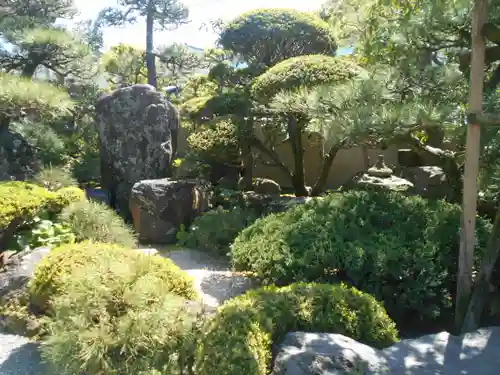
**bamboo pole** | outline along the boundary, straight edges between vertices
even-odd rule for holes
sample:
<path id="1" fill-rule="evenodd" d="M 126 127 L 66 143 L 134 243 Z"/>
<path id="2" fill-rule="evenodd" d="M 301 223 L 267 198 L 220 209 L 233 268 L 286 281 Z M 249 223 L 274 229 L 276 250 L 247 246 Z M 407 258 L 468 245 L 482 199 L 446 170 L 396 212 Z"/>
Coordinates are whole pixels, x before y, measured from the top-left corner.
<path id="1" fill-rule="evenodd" d="M 468 125 L 466 145 L 466 150 L 463 189 L 463 207 L 458 276 L 457 277 L 457 287 L 455 317 L 456 328 L 460 330 L 467 310 L 472 288 L 472 281 L 473 261 L 475 242 L 475 232 L 477 201 L 477 180 L 479 167 L 480 145 L 480 124 L 476 122 Z M 469 113 L 482 113 L 483 101 L 485 42 L 482 30 L 487 19 L 488 0 L 475 0 L 472 18 L 472 55 L 470 75 Z"/>

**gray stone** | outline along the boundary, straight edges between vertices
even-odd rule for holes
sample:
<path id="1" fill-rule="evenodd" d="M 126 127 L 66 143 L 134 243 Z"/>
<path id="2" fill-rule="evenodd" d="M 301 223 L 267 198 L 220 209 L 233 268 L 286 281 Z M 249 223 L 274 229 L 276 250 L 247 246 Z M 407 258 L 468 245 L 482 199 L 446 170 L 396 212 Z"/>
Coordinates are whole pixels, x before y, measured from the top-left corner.
<path id="1" fill-rule="evenodd" d="M 421 166 L 419 167 L 414 167 L 402 168 L 400 175 L 403 178 L 408 180 L 413 183 L 414 186 L 413 193 L 429 198 L 444 198 L 450 189 L 443 169 L 437 166 Z"/>
<path id="2" fill-rule="evenodd" d="M 163 244 L 176 242 L 176 235 L 181 226 L 189 226 L 194 218 L 203 212 L 209 209 L 211 196 L 210 184 L 194 180 L 174 180 L 166 178 L 164 179 L 139 181 L 133 185 L 130 201 L 130 207 L 136 231 L 139 235 L 139 241 L 143 243 L 150 243 Z"/>
<path id="3" fill-rule="evenodd" d="M 34 275 L 34 272 L 37 266 L 44 257 L 50 252 L 50 248 L 46 247 L 40 247 L 35 249 L 15 254 L 9 257 L 8 261 L 5 265 L 3 270 L 0 273 L 0 299 L 13 293 L 16 293 L 24 289 L 24 288 Z"/>
<path id="4" fill-rule="evenodd" d="M 134 85 L 118 89 L 100 98 L 96 104 L 96 120 L 99 132 L 101 160 L 102 187 L 109 192 L 111 205 L 119 210 L 123 217 L 130 220 L 129 202 L 131 189 L 134 183 L 147 179 L 156 179 L 166 177 L 171 173 L 170 166 L 175 153 L 177 133 L 179 126 L 179 114 L 163 93 L 157 91 L 150 85 Z"/>
<path id="5" fill-rule="evenodd" d="M 344 375 L 350 374 L 377 375 L 385 374 L 398 375 L 496 375 L 500 373 L 500 326 L 482 329 L 462 336 L 453 336 L 446 332 L 402 341 L 382 350 L 378 350 L 339 334 L 297 332 L 288 334 L 279 348 L 276 358 L 273 371 L 273 375 Z"/>
<path id="6" fill-rule="evenodd" d="M 37 150 L 33 147 L 17 132 L 7 129 L 0 129 L 0 180 L 26 180 L 34 176 L 41 168 L 41 164 L 37 158 Z"/>
<path id="7" fill-rule="evenodd" d="M 40 357 L 37 344 L 24 337 L 15 335 L 4 334 L 0 334 L 0 375 L 36 375 L 51 374 L 47 368 L 43 363 Z"/>

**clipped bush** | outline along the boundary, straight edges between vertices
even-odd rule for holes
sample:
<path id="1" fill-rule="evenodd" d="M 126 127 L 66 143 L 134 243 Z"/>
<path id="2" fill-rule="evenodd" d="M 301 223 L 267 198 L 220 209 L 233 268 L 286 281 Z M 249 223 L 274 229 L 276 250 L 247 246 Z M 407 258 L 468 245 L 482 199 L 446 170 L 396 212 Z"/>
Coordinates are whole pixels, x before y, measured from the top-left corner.
<path id="1" fill-rule="evenodd" d="M 227 256 L 230 249 L 229 247 L 239 233 L 257 219 L 257 215 L 253 211 L 240 208 L 241 207 L 234 207 L 230 209 L 225 209 L 219 206 L 214 210 L 203 213 L 201 216 L 197 217 L 191 225 L 188 231 L 180 231 L 177 235 L 178 242 L 181 246 L 206 251 L 218 256 Z"/>
<path id="2" fill-rule="evenodd" d="M 35 270 L 34 278 L 30 282 L 28 288 L 31 303 L 39 312 L 49 312 L 50 300 L 63 292 L 67 278 L 71 278 L 72 274 L 83 267 L 93 264 L 102 264 L 116 260 L 122 263 L 125 268 L 127 264 L 133 264 L 136 270 L 141 272 L 145 275 L 149 274 L 161 280 L 164 285 L 168 286 L 168 291 L 175 294 L 188 299 L 195 299 L 197 294 L 191 278 L 170 260 L 159 256 L 146 255 L 138 251 L 115 244 L 101 243 L 87 241 L 81 243 L 64 245 L 54 249 L 45 257 Z"/>
<path id="3" fill-rule="evenodd" d="M 42 344 L 42 357 L 54 367 L 54 373 L 73 374 L 139 374 L 143 373 L 180 374 L 190 363 L 187 359 L 187 349 L 191 349 L 193 327 L 196 327 L 197 317 L 202 311 L 201 306 L 188 301 L 172 293 L 173 286 L 178 280 L 165 277 L 170 271 L 172 265 L 167 262 L 161 271 L 154 266 L 160 257 L 144 255 L 124 258 L 114 256 L 101 258 L 99 262 L 88 263 L 77 269 L 65 281 L 64 291 L 53 299 L 53 316 L 48 327 L 48 333 Z M 107 250 L 103 253 L 110 255 Z"/>
<path id="4" fill-rule="evenodd" d="M 342 57 L 335 57 L 320 55 L 305 55 L 287 59 L 272 67 L 255 79 L 252 88 L 253 93 L 260 99 L 266 101 L 271 99 L 282 90 L 294 90 L 303 87 L 311 87 L 334 83 L 341 83 L 360 74 L 363 70 L 350 59 Z"/>
<path id="5" fill-rule="evenodd" d="M 70 226 L 72 231 L 75 235 L 77 241 L 83 241 L 87 240 L 98 241 L 104 243 L 115 243 L 130 247 L 135 247 L 137 243 L 136 237 L 131 229 L 116 212 L 103 203 L 87 200 L 74 203 L 64 208 L 59 216 L 59 220 Z"/>
<path id="6" fill-rule="evenodd" d="M 298 205 L 283 213 L 270 215 L 259 220 L 239 234 L 232 246 L 232 260 L 236 269 L 254 271 L 268 283 L 286 284 L 296 281 L 319 281 L 332 282 L 345 280 L 383 302 L 391 316 L 398 322 L 409 324 L 409 320 L 428 321 L 451 312 L 457 264 L 461 210 L 459 206 L 442 201 L 432 201 L 416 196 L 405 196 L 397 192 L 375 191 L 352 191 L 340 194 L 334 194 L 303 205 Z M 478 217 L 476 256 L 480 259 L 486 245 L 490 224 Z"/>
<path id="7" fill-rule="evenodd" d="M 81 189 L 74 187 L 69 187 L 52 192 L 42 187 L 30 183 L 15 181 L 10 181 L 6 182 L 0 182 L 0 202 L 2 202 L 0 209 L 0 228 L 6 228 L 14 219 L 19 219 L 22 221 L 26 221 L 40 213 L 41 211 L 46 210 L 52 213 L 57 213 L 65 206 L 72 202 L 76 202 L 85 198 L 85 194 Z"/>
<path id="8" fill-rule="evenodd" d="M 232 21 L 226 24 L 220 36 L 219 42 L 224 49 L 234 52 L 244 58 L 248 63 L 258 65 L 271 66 L 285 59 L 306 54 L 315 54 L 334 55 L 337 47 L 332 30 L 328 24 L 312 13 L 298 11 L 291 9 L 256 9 L 243 13 Z"/>
<path id="9" fill-rule="evenodd" d="M 61 189 L 61 188 L 74 187 L 78 186 L 78 182 L 71 174 L 63 168 L 57 167 L 53 167 L 49 166 L 41 170 L 34 178 L 34 183 L 44 187 L 51 191 L 55 191 Z"/>
<path id="10" fill-rule="evenodd" d="M 198 375 L 265 375 L 269 374 L 272 354 L 272 344 L 279 343 L 285 334 L 292 331 L 329 332 L 342 334 L 369 345 L 379 348 L 391 345 L 398 340 L 396 328 L 384 309 L 374 298 L 355 289 L 342 285 L 311 284 L 300 283 L 280 288 L 273 286 L 251 291 L 224 304 L 213 319 L 207 323 L 197 356 L 194 373 Z"/>

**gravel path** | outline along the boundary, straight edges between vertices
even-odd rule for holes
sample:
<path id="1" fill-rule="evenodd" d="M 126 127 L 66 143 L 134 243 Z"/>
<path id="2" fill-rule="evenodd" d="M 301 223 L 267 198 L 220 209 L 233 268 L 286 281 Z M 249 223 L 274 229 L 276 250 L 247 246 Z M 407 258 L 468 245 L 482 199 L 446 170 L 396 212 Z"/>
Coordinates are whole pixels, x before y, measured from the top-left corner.
<path id="1" fill-rule="evenodd" d="M 184 249 L 172 250 L 158 248 L 158 251 L 165 257 L 169 258 L 181 268 L 194 277 L 196 286 L 202 297 L 204 303 L 212 307 L 217 307 L 225 301 L 243 293 L 255 285 L 248 277 L 240 273 L 236 273 L 231 271 L 227 263 L 209 256 L 201 251 Z"/>
<path id="2" fill-rule="evenodd" d="M 0 375 L 42 375 L 47 374 L 45 367 L 42 363 L 38 353 L 36 344 L 21 336 L 13 335 L 0 334 Z"/>

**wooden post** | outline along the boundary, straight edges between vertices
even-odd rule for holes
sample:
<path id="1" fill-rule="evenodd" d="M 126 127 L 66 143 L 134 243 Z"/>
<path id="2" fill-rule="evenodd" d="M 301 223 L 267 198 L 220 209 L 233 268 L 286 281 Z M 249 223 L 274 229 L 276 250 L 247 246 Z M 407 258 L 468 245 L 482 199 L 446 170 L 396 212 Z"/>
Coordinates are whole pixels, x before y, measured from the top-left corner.
<path id="1" fill-rule="evenodd" d="M 475 230 L 477 203 L 477 180 L 479 167 L 480 145 L 480 123 L 468 123 L 463 190 L 463 205 L 462 224 L 457 285 L 455 317 L 456 329 L 460 330 L 467 310 L 472 288 L 473 259 L 475 243 Z M 485 42 L 482 30 L 487 19 L 488 0 L 475 0 L 472 18 L 472 33 L 470 83 L 469 112 L 478 114 L 482 112 L 485 50 Z"/>

